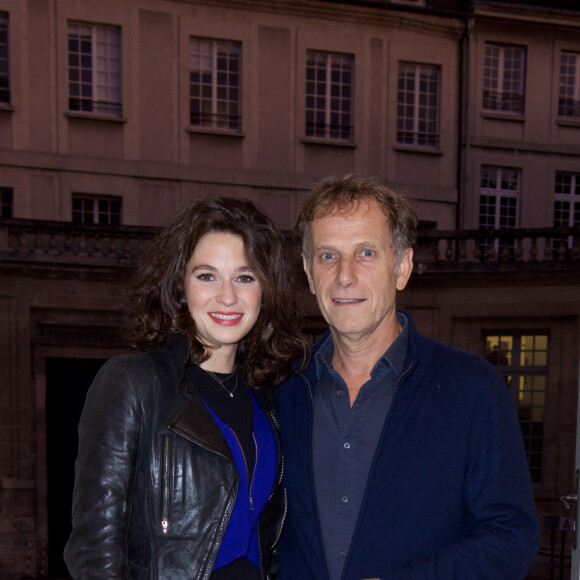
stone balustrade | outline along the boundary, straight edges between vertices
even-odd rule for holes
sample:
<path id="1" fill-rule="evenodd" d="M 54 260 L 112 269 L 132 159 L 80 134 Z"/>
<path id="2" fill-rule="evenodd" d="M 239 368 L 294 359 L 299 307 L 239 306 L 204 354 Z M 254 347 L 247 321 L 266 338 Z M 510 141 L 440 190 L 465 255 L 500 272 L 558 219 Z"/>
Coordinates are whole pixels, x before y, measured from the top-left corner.
<path id="1" fill-rule="evenodd" d="M 580 269 L 580 228 L 537 228 L 532 229 L 420 231 L 414 255 L 415 270 L 417 274 L 456 271 L 489 271 L 539 269 Z M 29 262 L 61 264 L 75 264 L 81 266 L 122 266 L 133 268 L 140 262 L 153 237 L 158 233 L 159 229 L 154 227 L 84 225 L 36 220 L 0 219 L 0 263 L 19 262 Z"/>
<path id="2" fill-rule="evenodd" d="M 29 220 L 5 219 L 0 221 L 0 262 L 18 261 L 63 264 L 76 264 L 84 266 L 119 266 L 134 267 L 138 264 L 152 239 L 160 229 L 152 227 L 84 225 L 70 223 Z"/>

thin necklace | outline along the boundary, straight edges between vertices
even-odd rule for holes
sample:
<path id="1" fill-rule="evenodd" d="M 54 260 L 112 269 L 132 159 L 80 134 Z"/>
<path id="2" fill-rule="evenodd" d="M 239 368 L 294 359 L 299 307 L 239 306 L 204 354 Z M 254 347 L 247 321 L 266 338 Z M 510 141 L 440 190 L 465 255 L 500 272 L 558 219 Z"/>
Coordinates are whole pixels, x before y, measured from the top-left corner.
<path id="1" fill-rule="evenodd" d="M 232 399 L 234 397 L 234 393 L 238 386 L 238 379 L 237 368 L 235 365 L 232 373 L 223 379 L 218 378 L 212 371 L 206 369 L 202 369 L 214 379 L 229 395 Z M 223 384 L 235 375 L 236 377 L 236 382 L 234 387 L 231 391 Z"/>

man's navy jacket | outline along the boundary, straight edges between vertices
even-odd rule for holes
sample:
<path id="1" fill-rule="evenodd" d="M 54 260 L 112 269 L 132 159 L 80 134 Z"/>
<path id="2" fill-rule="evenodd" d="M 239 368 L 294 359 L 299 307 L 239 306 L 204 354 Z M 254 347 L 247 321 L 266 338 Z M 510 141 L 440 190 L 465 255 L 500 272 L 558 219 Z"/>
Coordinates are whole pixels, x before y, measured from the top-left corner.
<path id="1" fill-rule="evenodd" d="M 482 358 L 420 336 L 409 318 L 410 336 L 405 369 L 399 379 L 371 467 L 364 498 L 341 579 L 422 580 L 523 579 L 533 563 L 539 543 L 539 528 L 519 424 L 506 383 L 497 370 Z M 313 394 L 316 387 L 315 361 L 313 356 L 306 371 L 287 380 L 277 391 L 281 434 L 285 458 L 285 483 L 288 495 L 289 509 L 280 545 L 280 572 L 277 580 L 327 580 L 328 574 L 318 515 L 312 460 Z"/>

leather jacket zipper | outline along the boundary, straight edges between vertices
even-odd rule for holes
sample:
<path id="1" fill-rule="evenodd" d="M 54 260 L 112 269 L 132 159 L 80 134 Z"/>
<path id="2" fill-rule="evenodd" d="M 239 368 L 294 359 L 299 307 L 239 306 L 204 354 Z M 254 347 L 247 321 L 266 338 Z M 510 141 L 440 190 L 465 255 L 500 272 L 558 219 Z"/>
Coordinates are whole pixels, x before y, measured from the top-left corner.
<path id="1" fill-rule="evenodd" d="M 164 467 L 163 484 L 162 507 L 162 516 L 161 523 L 163 534 L 167 534 L 169 525 L 168 518 L 169 492 L 169 437 L 166 435 L 164 443 Z"/>
<path id="2" fill-rule="evenodd" d="M 246 458 L 239 440 L 237 436 L 233 430 L 228 426 L 228 428 L 231 432 L 236 440 L 241 452 L 244 461 L 244 465 L 246 470 L 246 476 L 248 483 L 248 494 L 250 506 L 250 510 L 254 510 L 254 503 L 252 494 L 253 474 L 252 475 L 252 479 L 250 482 L 249 471 Z M 257 445 L 254 433 L 252 435 L 256 449 L 256 458 L 255 465 L 257 462 Z"/>

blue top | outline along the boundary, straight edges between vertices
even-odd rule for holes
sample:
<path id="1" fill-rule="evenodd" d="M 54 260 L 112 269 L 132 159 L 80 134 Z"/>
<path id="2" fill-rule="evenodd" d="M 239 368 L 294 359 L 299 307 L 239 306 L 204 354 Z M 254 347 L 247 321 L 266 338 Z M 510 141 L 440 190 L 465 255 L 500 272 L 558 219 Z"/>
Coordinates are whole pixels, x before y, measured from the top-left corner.
<path id="1" fill-rule="evenodd" d="M 275 437 L 270 424 L 264 412 L 252 393 L 253 413 L 253 428 L 256 453 L 252 479 L 248 481 L 248 469 L 240 444 L 233 431 L 207 406 L 210 413 L 226 439 L 232 454 L 241 479 L 235 504 L 214 565 L 214 570 L 224 566 L 239 558 L 247 558 L 260 570 L 260 561 L 257 524 L 261 512 L 271 494 L 274 482 L 278 453 Z"/>
<path id="2" fill-rule="evenodd" d="M 408 327 L 406 315 L 400 314 L 399 320 L 402 330 L 388 350 L 379 360 L 371 372 L 371 379 L 362 386 L 351 408 L 347 386 L 342 378 L 331 366 L 334 349 L 330 335 L 323 343 L 315 356 L 318 383 L 314 398 L 314 428 L 313 443 L 314 472 L 322 534 L 331 578 L 338 580 L 346 557 L 362 501 L 373 456 L 391 403 L 396 382 L 403 370 L 408 340 Z"/>
<path id="3" fill-rule="evenodd" d="M 376 578 L 383 580 L 464 580 L 468 579 L 513 580 L 524 578 L 534 561 L 540 537 L 531 483 L 518 420 L 505 382 L 496 369 L 482 358 L 420 336 L 409 319 L 409 338 L 404 370 L 392 399 L 372 461 L 361 506 L 341 575 L 341 580 Z M 322 536 L 312 457 L 313 443 L 314 400 L 318 386 L 316 364 L 313 359 L 303 374 L 293 376 L 277 389 L 281 438 L 285 455 L 285 481 L 288 497 L 288 512 L 279 550 L 279 580 L 326 580 L 330 578 Z"/>

